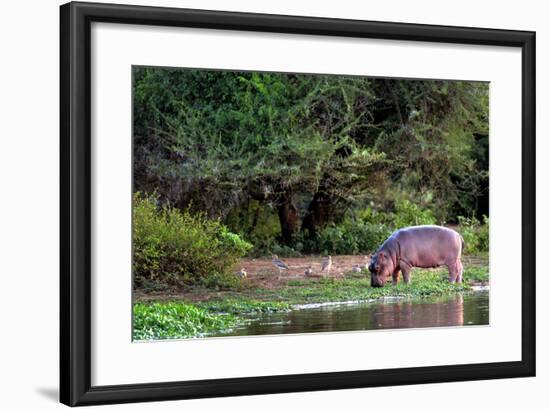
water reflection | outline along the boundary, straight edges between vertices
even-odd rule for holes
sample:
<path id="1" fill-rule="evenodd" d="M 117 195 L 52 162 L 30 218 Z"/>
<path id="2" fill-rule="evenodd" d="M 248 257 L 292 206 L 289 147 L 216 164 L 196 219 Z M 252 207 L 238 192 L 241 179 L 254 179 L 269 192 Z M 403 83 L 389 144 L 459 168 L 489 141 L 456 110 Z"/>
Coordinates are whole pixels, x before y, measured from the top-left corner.
<path id="1" fill-rule="evenodd" d="M 374 315 L 374 328 L 413 328 L 439 326 L 460 326 L 464 325 L 464 299 L 461 293 L 453 299 L 440 303 L 421 303 L 413 304 L 411 301 L 392 304 L 382 304 L 376 307 L 376 311 Z"/>
<path id="2" fill-rule="evenodd" d="M 458 294 L 452 297 L 438 298 L 430 298 L 419 300 L 386 300 L 382 302 L 375 302 L 359 304 L 334 306 L 296 310 L 285 313 L 265 314 L 250 320 L 247 324 L 226 334 L 213 334 L 209 336 L 235 336 L 325 332 L 356 330 L 437 327 L 444 326 L 487 325 L 489 321 L 489 292 L 481 292 L 473 295 L 466 295 Z"/>

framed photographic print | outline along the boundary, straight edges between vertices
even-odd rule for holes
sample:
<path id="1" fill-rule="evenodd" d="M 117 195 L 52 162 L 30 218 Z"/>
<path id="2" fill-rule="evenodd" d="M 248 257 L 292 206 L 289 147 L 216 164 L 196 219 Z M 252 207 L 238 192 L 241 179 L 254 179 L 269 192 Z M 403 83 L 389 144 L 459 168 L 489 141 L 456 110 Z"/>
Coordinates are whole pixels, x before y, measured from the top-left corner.
<path id="1" fill-rule="evenodd" d="M 531 376 L 535 376 L 535 36 L 533 32 L 88 3 L 69 3 L 61 7 L 61 115 L 61 235 L 60 364 L 61 402 L 69 406 Z"/>

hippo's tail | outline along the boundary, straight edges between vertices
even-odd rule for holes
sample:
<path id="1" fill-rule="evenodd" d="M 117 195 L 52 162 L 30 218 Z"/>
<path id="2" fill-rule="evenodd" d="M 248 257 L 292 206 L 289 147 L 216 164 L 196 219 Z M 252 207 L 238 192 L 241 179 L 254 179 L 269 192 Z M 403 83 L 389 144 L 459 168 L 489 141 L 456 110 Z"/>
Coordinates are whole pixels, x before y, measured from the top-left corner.
<path id="1" fill-rule="evenodd" d="M 461 240 L 461 256 L 463 255 L 464 251 L 465 243 L 464 239 L 462 235 L 459 235 Z"/>

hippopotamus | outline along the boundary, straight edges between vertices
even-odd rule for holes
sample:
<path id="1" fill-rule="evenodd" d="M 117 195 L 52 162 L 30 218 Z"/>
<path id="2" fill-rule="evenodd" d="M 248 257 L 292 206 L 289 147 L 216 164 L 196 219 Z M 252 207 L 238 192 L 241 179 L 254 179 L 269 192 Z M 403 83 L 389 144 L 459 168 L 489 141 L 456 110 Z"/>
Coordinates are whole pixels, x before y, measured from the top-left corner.
<path id="1" fill-rule="evenodd" d="M 371 286 L 376 287 L 383 287 L 390 276 L 392 277 L 393 286 L 397 284 L 400 270 L 404 280 L 407 284 L 411 282 L 411 267 L 430 268 L 446 265 L 449 271 L 449 283 L 462 282 L 463 267 L 461 262 L 461 258 L 464 242 L 462 236 L 457 232 L 446 227 L 429 225 L 405 227 L 395 231 L 384 242 L 373 255 L 368 268 L 371 273 Z"/>

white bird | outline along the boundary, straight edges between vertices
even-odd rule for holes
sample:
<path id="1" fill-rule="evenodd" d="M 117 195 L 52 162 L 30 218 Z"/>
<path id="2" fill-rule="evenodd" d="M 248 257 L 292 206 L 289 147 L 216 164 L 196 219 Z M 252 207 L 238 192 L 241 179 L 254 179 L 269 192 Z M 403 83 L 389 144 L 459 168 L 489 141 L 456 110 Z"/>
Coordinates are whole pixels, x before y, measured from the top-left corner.
<path id="1" fill-rule="evenodd" d="M 329 275 L 332 267 L 332 259 L 331 255 L 329 255 L 323 259 L 321 270 L 322 272 L 326 272 L 327 275 Z"/>
<path id="2" fill-rule="evenodd" d="M 277 255 L 273 254 L 272 257 L 272 262 L 274 266 L 278 269 L 280 279 L 281 272 L 284 270 L 288 270 L 289 269 L 288 265 L 281 260 L 279 259 Z"/>
<path id="3" fill-rule="evenodd" d="M 246 278 L 247 276 L 247 272 L 243 266 L 237 273 L 237 276 L 241 278 Z"/>
<path id="4" fill-rule="evenodd" d="M 313 269 L 311 265 L 309 267 L 308 266 L 304 272 L 305 276 L 307 277 L 311 277 L 313 274 Z"/>
<path id="5" fill-rule="evenodd" d="M 361 266 L 357 264 L 352 267 L 352 272 L 355 273 L 360 273 L 362 270 Z"/>
<path id="6" fill-rule="evenodd" d="M 369 256 L 364 256 L 365 265 L 365 269 L 369 270 L 368 269 L 368 267 L 370 263 L 371 259 Z"/>

